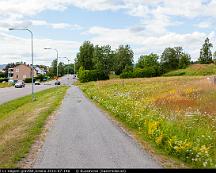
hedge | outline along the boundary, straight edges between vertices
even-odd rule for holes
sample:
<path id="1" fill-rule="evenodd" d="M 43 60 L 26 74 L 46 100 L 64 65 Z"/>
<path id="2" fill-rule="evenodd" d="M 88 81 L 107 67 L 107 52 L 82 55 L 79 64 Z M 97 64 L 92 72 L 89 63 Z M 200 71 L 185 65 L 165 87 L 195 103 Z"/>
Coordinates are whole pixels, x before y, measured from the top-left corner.
<path id="1" fill-rule="evenodd" d="M 27 78 L 23 81 L 26 83 L 31 83 L 32 82 L 32 78 Z M 35 82 L 36 78 L 35 80 L 35 77 L 33 81 Z"/>
<path id="2" fill-rule="evenodd" d="M 0 78 L 0 83 L 4 82 L 2 81 L 8 82 L 8 78 Z"/>
<path id="3" fill-rule="evenodd" d="M 123 72 L 120 76 L 120 78 L 139 78 L 150 77 L 154 77 L 159 76 L 159 74 L 157 69 L 152 67 L 148 67 L 143 69 L 140 68 L 136 68 L 132 71 L 123 71 Z"/>
<path id="4" fill-rule="evenodd" d="M 109 76 L 99 71 L 95 70 L 85 70 L 81 67 L 80 67 L 78 75 L 78 77 L 81 83 L 100 80 L 105 80 L 109 79 Z"/>

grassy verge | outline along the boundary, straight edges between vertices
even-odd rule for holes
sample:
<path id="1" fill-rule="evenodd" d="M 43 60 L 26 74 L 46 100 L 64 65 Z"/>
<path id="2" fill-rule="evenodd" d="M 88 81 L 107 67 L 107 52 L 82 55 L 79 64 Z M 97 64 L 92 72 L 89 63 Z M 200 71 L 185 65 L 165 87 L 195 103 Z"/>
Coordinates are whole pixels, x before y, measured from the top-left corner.
<path id="1" fill-rule="evenodd" d="M 12 85 L 6 82 L 7 83 L 0 83 L 0 88 L 3 88 L 12 86 Z"/>
<path id="2" fill-rule="evenodd" d="M 216 65 L 214 64 L 193 64 L 195 65 L 191 65 L 185 69 L 181 69 L 172 71 L 165 74 L 162 76 L 203 76 L 212 75 L 216 75 Z"/>
<path id="3" fill-rule="evenodd" d="M 0 168 L 13 168 L 17 167 L 17 163 L 23 158 L 25 157 L 34 141 L 41 132 L 46 120 L 50 114 L 54 112 L 60 104 L 66 92 L 67 87 L 56 87 L 39 92 L 35 94 L 37 100 L 33 102 L 31 100 L 31 96 L 27 96 L 8 102 L 4 104 L 0 105 L 0 150 Z"/>
<path id="4" fill-rule="evenodd" d="M 116 79 L 116 80 L 92 82 L 84 84 L 78 84 L 80 87 L 89 98 L 96 102 L 104 108 L 120 121 L 135 132 L 142 140 L 147 141 L 154 147 L 164 153 L 180 160 L 195 168 L 201 168 L 205 167 L 212 168 L 216 168 L 216 121 L 215 117 L 216 113 L 216 86 L 209 83 L 205 78 L 199 77 L 174 77 L 168 78 L 160 77 L 162 78 L 142 79 L 132 79 L 124 80 Z"/>

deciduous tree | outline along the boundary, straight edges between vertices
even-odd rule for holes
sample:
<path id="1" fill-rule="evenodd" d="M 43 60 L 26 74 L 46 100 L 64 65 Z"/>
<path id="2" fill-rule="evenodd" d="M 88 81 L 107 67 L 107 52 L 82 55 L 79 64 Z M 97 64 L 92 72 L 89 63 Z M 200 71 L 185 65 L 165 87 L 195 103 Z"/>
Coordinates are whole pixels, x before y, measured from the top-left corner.
<path id="1" fill-rule="evenodd" d="M 126 46 L 120 45 L 118 49 L 116 50 L 115 55 L 115 63 L 114 68 L 115 72 L 117 75 L 121 74 L 123 70 L 124 70 L 126 66 L 132 66 L 133 60 L 133 56 L 134 54 L 132 50 L 129 45 L 124 45 Z"/>
<path id="2" fill-rule="evenodd" d="M 212 58 L 212 54 L 211 49 L 213 47 L 212 42 L 211 44 L 209 38 L 207 38 L 206 37 L 205 42 L 202 47 L 200 51 L 199 63 L 204 64 L 208 64 L 213 62 Z"/>

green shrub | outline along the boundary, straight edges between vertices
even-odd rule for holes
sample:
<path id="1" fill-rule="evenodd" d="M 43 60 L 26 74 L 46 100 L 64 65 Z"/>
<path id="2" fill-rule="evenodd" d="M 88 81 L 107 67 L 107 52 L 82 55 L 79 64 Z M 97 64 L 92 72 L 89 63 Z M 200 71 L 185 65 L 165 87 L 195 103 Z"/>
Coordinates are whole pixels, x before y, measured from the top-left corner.
<path id="1" fill-rule="evenodd" d="M 32 78 L 27 78 L 23 81 L 26 83 L 31 83 L 32 82 Z M 36 78 L 35 80 L 35 77 L 33 81 L 35 82 Z"/>
<path id="2" fill-rule="evenodd" d="M 105 80 L 109 79 L 109 76 L 103 73 L 96 70 L 84 70 L 83 66 L 82 68 L 81 66 L 78 73 L 78 77 L 81 83 L 83 83 L 93 81 L 101 80 Z"/>
<path id="3" fill-rule="evenodd" d="M 150 67 L 142 69 L 140 68 L 135 68 L 134 71 L 123 71 L 123 72 L 120 76 L 120 78 L 140 78 L 149 77 L 153 77 L 158 76 L 159 72 L 158 74 L 157 68 L 156 70 L 154 67 Z"/>
<path id="4" fill-rule="evenodd" d="M 0 78 L 0 83 L 4 82 L 2 81 L 8 82 L 8 79 L 6 78 Z"/>
<path id="5" fill-rule="evenodd" d="M 120 78 L 133 78 L 134 76 L 133 72 L 131 71 L 127 72 L 124 72 L 120 74 Z"/>

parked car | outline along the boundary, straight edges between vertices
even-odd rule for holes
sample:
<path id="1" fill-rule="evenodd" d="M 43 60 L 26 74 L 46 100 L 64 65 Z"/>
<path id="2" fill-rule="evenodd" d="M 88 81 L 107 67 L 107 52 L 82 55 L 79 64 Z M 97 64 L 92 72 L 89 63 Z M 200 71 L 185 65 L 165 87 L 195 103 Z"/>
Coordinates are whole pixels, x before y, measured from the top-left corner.
<path id="1" fill-rule="evenodd" d="M 15 85 L 15 88 L 21 88 L 25 87 L 25 85 L 24 81 L 20 80 L 18 80 Z"/>
<path id="2" fill-rule="evenodd" d="M 76 75 L 72 75 L 74 76 L 71 78 L 76 79 Z"/>
<path id="3" fill-rule="evenodd" d="M 40 85 L 40 81 L 35 81 L 35 85 Z"/>
<path id="4" fill-rule="evenodd" d="M 60 85 L 60 81 L 56 80 L 55 83 L 55 85 Z"/>
<path id="5" fill-rule="evenodd" d="M 7 83 L 11 83 L 9 84 L 15 85 L 16 81 L 11 79 L 7 81 L 9 82 Z"/>

